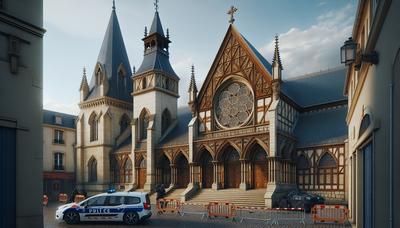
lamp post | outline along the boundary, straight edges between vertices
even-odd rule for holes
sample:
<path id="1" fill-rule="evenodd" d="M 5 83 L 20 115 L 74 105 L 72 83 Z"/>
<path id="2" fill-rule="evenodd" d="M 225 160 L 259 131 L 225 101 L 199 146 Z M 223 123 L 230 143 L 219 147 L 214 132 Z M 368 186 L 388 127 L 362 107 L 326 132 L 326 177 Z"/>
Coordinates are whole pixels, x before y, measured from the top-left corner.
<path id="1" fill-rule="evenodd" d="M 345 41 L 343 46 L 341 48 L 341 63 L 343 63 L 347 66 L 351 65 L 352 63 L 356 63 L 355 67 L 356 69 L 360 69 L 362 62 L 368 62 L 375 65 L 379 63 L 379 59 L 378 54 L 376 51 L 372 51 L 369 53 L 357 53 L 357 49 L 358 45 L 352 38 L 353 37 L 349 37 L 349 39 Z"/>

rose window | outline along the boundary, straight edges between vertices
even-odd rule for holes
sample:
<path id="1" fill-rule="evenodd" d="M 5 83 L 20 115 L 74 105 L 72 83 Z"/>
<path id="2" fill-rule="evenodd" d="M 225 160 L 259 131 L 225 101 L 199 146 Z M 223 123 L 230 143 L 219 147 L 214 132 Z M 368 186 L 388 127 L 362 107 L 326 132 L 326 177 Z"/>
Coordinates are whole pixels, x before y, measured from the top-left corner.
<path id="1" fill-rule="evenodd" d="M 216 116 L 218 123 L 224 127 L 230 128 L 239 126 L 247 122 L 251 115 L 253 110 L 253 105 L 254 101 L 253 99 L 253 95 L 249 87 L 242 83 L 238 82 L 234 82 L 220 91 L 219 95 L 216 99 L 216 106 L 215 110 Z"/>

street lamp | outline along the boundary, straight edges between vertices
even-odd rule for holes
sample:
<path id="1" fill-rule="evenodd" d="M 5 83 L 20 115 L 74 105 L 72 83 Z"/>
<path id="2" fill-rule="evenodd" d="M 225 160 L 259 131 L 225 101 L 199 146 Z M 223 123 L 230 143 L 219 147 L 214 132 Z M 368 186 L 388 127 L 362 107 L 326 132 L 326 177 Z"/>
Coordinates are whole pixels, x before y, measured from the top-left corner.
<path id="1" fill-rule="evenodd" d="M 348 40 L 344 42 L 344 44 L 341 48 L 341 63 L 343 63 L 347 66 L 351 64 L 356 60 L 356 55 L 357 45 L 358 44 L 353 41 L 352 37 L 348 37 L 350 38 Z"/>
<path id="2" fill-rule="evenodd" d="M 362 62 L 368 62 L 372 64 L 378 64 L 379 60 L 378 54 L 376 51 L 372 51 L 369 53 L 365 53 L 367 54 L 361 53 L 362 52 L 357 53 L 357 49 L 358 45 L 357 43 L 353 41 L 352 37 L 348 37 L 350 38 L 348 40 L 344 42 L 344 44 L 341 48 L 341 63 L 343 63 L 347 66 L 353 63 L 355 63 L 355 67 L 356 69 L 360 69 Z"/>

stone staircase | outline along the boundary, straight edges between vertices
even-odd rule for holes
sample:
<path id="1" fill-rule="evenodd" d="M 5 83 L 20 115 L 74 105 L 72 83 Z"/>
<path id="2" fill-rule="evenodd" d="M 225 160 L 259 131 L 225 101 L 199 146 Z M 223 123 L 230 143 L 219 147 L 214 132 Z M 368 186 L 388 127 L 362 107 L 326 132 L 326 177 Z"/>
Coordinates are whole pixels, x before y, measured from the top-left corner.
<path id="1" fill-rule="evenodd" d="M 185 188 L 178 188 L 180 189 L 175 189 L 168 193 L 165 197 L 166 198 L 175 199 L 179 199 L 179 201 L 181 197 L 180 194 L 185 191 Z"/>
<path id="2" fill-rule="evenodd" d="M 264 195 L 267 189 L 254 189 L 245 191 L 238 189 L 223 189 L 219 190 L 205 189 L 200 189 L 196 195 L 186 202 L 193 203 L 199 203 L 206 204 L 211 201 L 225 201 L 234 203 L 237 206 L 245 206 L 264 207 L 265 205 Z"/>

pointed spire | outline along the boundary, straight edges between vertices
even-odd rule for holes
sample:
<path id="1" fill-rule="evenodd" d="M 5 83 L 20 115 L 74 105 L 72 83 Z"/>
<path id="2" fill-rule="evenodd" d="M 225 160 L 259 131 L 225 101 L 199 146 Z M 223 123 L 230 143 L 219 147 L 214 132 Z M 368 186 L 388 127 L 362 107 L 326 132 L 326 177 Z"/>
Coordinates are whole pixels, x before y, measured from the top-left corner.
<path id="1" fill-rule="evenodd" d="M 83 75 L 80 87 L 80 91 L 81 90 L 85 87 L 89 88 L 87 87 L 89 87 L 88 85 L 86 73 L 86 69 L 87 68 L 83 67 Z"/>
<path id="2" fill-rule="evenodd" d="M 145 26 L 144 33 L 144 37 L 147 37 L 147 33 L 148 35 L 147 30 L 147 26 Z"/>
<path id="3" fill-rule="evenodd" d="M 195 72 L 194 65 L 192 65 L 191 68 L 191 78 L 188 92 L 190 93 L 191 92 L 197 93 L 198 92 L 195 80 Z"/>
<path id="4" fill-rule="evenodd" d="M 134 65 L 133 68 L 133 76 L 136 72 L 136 69 Z"/>
<path id="5" fill-rule="evenodd" d="M 113 5 L 112 8 L 114 12 L 115 10 L 115 0 L 113 0 Z"/>
<path id="6" fill-rule="evenodd" d="M 154 7 L 155 5 L 155 12 L 154 16 L 150 29 L 149 35 L 154 34 L 152 33 L 157 33 L 162 36 L 164 36 L 163 27 L 162 29 L 161 21 L 159 17 L 158 6 L 158 0 L 155 0 Z"/>
<path id="7" fill-rule="evenodd" d="M 277 63 L 278 65 L 282 70 L 283 68 L 282 64 L 281 62 L 279 48 L 279 44 L 278 35 L 276 35 L 275 38 L 275 46 L 274 55 L 272 63 L 273 68 Z"/>
<path id="8" fill-rule="evenodd" d="M 166 38 L 169 39 L 170 37 L 169 33 L 169 29 L 167 28 L 166 32 L 167 32 Z"/>

